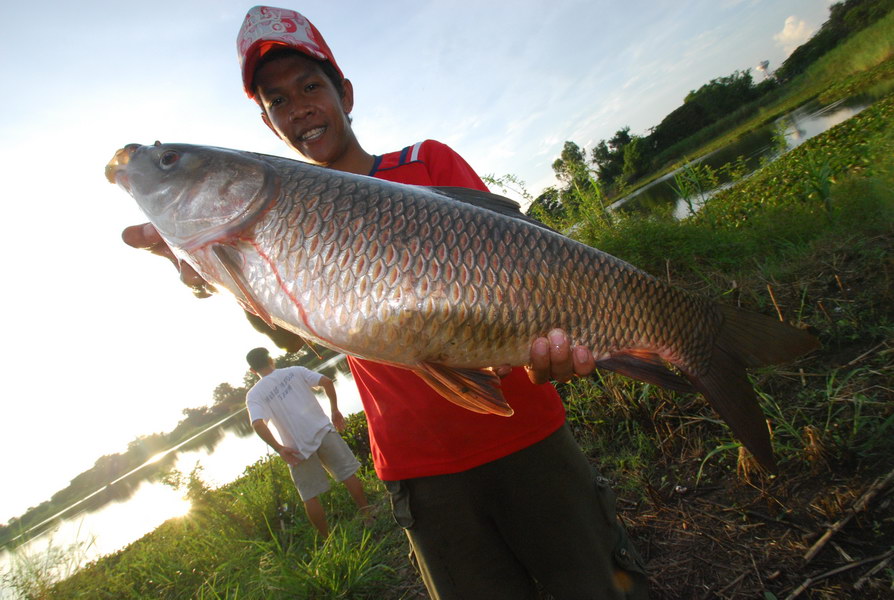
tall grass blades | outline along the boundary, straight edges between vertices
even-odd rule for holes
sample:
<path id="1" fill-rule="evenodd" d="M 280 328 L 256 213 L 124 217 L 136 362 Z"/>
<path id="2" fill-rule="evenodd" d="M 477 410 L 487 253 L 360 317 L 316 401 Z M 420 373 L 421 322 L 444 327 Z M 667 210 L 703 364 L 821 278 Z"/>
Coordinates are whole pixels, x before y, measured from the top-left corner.
<path id="1" fill-rule="evenodd" d="M 71 576 L 85 562 L 87 553 L 93 544 L 92 540 L 85 542 L 78 542 L 65 546 L 56 545 L 51 538 L 42 552 L 21 547 L 11 553 L 8 567 L 0 575 L 0 587 L 11 590 L 19 600 L 42 600 L 48 597 L 55 584 Z"/>
<path id="2" fill-rule="evenodd" d="M 266 588 L 283 591 L 290 597 L 312 600 L 335 600 L 349 598 L 376 598 L 394 582 L 395 571 L 387 566 L 384 554 L 385 539 L 373 543 L 371 532 L 364 529 L 360 534 L 343 527 L 336 527 L 325 541 L 308 550 L 304 558 L 297 558 L 300 554 L 293 549 L 274 546 L 261 558 Z"/>
<path id="3" fill-rule="evenodd" d="M 695 215 L 697 211 L 705 205 L 709 197 L 709 193 L 717 188 L 719 184 L 717 172 L 708 165 L 688 162 L 674 175 L 675 184 L 672 186 L 677 196 L 686 203 L 690 215 Z"/>

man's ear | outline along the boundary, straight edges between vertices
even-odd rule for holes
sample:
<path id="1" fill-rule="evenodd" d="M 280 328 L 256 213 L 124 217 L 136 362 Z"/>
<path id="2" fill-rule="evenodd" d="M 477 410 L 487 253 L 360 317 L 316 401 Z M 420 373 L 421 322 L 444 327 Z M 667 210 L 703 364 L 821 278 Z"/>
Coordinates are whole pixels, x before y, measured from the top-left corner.
<path id="1" fill-rule="evenodd" d="M 344 79 L 343 82 L 344 93 L 341 100 L 344 113 L 347 115 L 352 112 L 354 103 L 354 97 L 353 86 L 349 79 Z"/>

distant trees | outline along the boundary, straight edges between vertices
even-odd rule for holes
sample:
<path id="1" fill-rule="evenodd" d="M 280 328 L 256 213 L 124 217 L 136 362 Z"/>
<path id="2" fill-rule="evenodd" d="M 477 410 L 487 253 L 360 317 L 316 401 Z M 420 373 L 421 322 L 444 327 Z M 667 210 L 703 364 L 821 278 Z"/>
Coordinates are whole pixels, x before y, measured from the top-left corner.
<path id="1" fill-rule="evenodd" d="M 662 152 L 701 129 L 708 126 L 762 95 L 775 86 L 775 82 L 755 84 L 749 71 L 735 71 L 729 76 L 717 78 L 689 93 L 684 100 L 684 104 L 669 114 L 646 136 L 631 135 L 629 125 L 619 129 L 609 140 L 602 140 L 591 149 L 589 159 L 585 151 L 572 141 L 566 141 L 561 154 L 552 166 L 560 185 L 546 189 L 533 201 L 528 214 L 549 224 L 566 223 L 576 219 L 584 199 L 596 196 L 601 204 L 606 197 L 619 193 L 627 186 L 655 168 L 654 160 Z"/>
<path id="2" fill-rule="evenodd" d="M 528 210 L 528 214 L 554 228 L 561 229 L 569 222 L 578 219 L 582 210 L 589 207 L 593 197 L 601 197 L 601 191 L 597 178 L 597 173 L 589 166 L 585 151 L 574 142 L 566 141 L 560 157 L 553 162 L 552 167 L 557 179 L 562 183 L 561 187 L 550 187 L 534 200 Z"/>
<path id="3" fill-rule="evenodd" d="M 596 168 L 599 180 L 605 185 L 613 185 L 624 172 L 624 149 L 631 141 L 628 125 L 616 132 L 614 136 L 608 141 L 602 140 L 591 150 L 591 159 Z"/>
<path id="4" fill-rule="evenodd" d="M 809 66 L 824 54 L 850 36 L 878 20 L 894 9 L 894 0 L 848 0 L 833 4 L 830 8 L 830 16 L 817 33 L 807 42 L 796 49 L 775 72 L 775 77 L 779 80 L 785 82 L 804 72 Z"/>
<path id="5" fill-rule="evenodd" d="M 750 71 L 736 71 L 728 76 L 714 79 L 688 94 L 684 100 L 684 104 L 667 115 L 652 131 L 648 137 L 651 150 L 656 153 L 668 148 L 699 130 L 712 124 L 746 104 L 756 99 L 767 90 L 767 86 L 761 87 L 755 86 Z"/>
<path id="6" fill-rule="evenodd" d="M 171 432 L 142 435 L 129 442 L 125 452 L 100 456 L 92 467 L 73 478 L 68 486 L 54 494 L 51 499 L 27 510 L 22 516 L 11 518 L 6 526 L 0 525 L 0 544 L 5 544 L 22 532 L 41 523 L 64 508 L 96 492 L 100 491 L 85 508 L 91 510 L 110 500 L 121 500 L 131 494 L 144 478 L 153 477 L 166 468 L 166 462 L 153 463 L 150 468 L 143 468 L 140 478 L 134 476 L 119 480 L 125 475 L 133 471 L 158 454 L 175 446 L 213 422 L 219 421 L 243 407 L 248 387 L 258 378 L 251 380 L 246 375 L 247 387 L 234 387 L 227 383 L 220 383 L 212 394 L 213 405 L 182 409 L 184 417 Z"/>
<path id="7" fill-rule="evenodd" d="M 660 168 L 663 163 L 679 154 L 679 144 L 696 133 L 735 113 L 750 110 L 749 106 L 785 81 L 804 71 L 810 64 L 847 37 L 873 23 L 894 9 L 894 0 L 849 0 L 831 5 L 829 18 L 812 38 L 797 49 L 776 71 L 775 76 L 756 84 L 749 70 L 735 71 L 730 75 L 714 79 L 687 94 L 682 104 L 666 116 L 644 136 L 631 135 L 629 125 L 619 129 L 609 140 L 601 140 L 592 148 L 588 159 L 585 151 L 572 141 L 565 141 L 560 157 L 551 165 L 560 184 L 543 191 L 531 204 L 528 214 L 554 227 L 566 227 L 579 220 L 582 201 L 596 197 L 601 206 L 606 198 L 621 194 L 631 183 Z"/>

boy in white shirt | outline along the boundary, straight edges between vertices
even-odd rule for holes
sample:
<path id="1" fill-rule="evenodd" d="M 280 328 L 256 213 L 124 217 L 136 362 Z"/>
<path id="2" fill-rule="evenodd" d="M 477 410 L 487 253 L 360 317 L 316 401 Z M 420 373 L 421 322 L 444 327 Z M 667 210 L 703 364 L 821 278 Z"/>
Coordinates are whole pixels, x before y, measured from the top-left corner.
<path id="1" fill-rule="evenodd" d="M 344 483 L 361 513 L 366 513 L 370 510 L 361 483 L 355 474 L 361 465 L 336 430 L 344 430 L 344 419 L 338 409 L 335 388 L 330 378 L 300 366 L 277 369 L 266 348 L 255 348 L 248 353 L 246 358 L 251 370 L 261 378 L 247 393 L 246 402 L 251 423 L 256 433 L 282 457 L 288 465 L 310 521 L 324 539 L 328 536 L 328 525 L 319 495 L 331 489 L 327 471 L 337 480 Z M 330 400 L 332 420 L 327 416 L 317 401 L 313 388 L 322 388 Z M 281 441 L 276 438 L 268 427 L 267 422 L 273 422 Z"/>

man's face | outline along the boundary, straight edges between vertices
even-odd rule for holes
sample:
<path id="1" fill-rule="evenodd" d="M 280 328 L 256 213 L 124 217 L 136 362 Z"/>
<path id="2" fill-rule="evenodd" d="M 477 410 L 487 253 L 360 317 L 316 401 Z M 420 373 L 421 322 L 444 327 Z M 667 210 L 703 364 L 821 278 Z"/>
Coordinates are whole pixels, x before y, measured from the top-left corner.
<path id="1" fill-rule="evenodd" d="M 264 110 L 263 120 L 283 141 L 310 161 L 323 166 L 332 167 L 346 154 L 353 135 L 347 115 L 353 107 L 353 96 L 350 82 L 345 81 L 345 94 L 340 96 L 329 78 L 325 75 L 318 62 L 298 54 L 288 54 L 274 59 L 264 64 L 256 71 L 254 80 L 258 97 Z"/>

